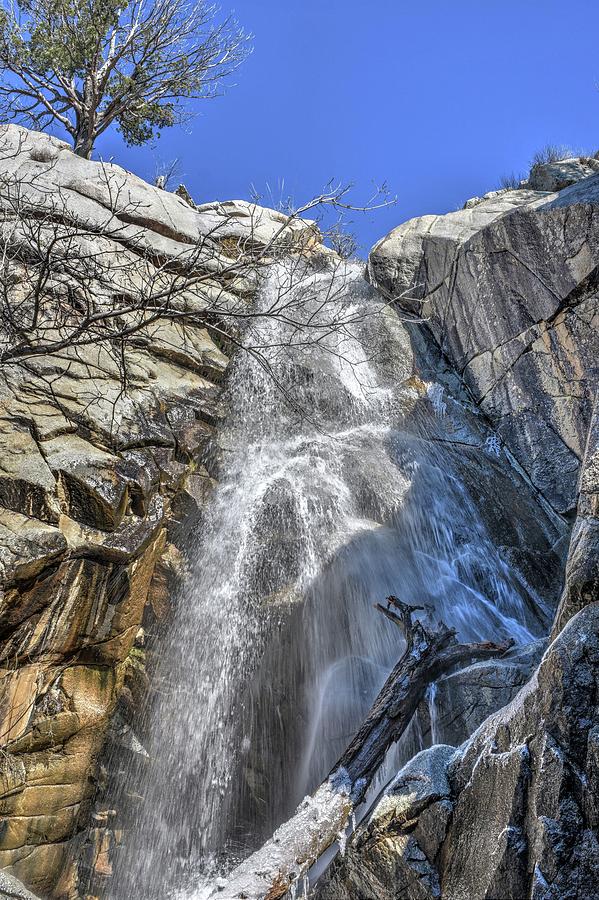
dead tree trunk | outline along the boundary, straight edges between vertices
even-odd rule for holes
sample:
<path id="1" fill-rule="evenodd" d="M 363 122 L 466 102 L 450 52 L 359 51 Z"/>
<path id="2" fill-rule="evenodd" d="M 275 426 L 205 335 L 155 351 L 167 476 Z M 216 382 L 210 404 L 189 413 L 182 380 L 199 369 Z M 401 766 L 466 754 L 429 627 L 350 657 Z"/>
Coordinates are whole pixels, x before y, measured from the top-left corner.
<path id="1" fill-rule="evenodd" d="M 327 778 L 312 795 L 302 802 L 291 819 L 279 827 L 270 840 L 236 868 L 217 895 L 224 900 L 279 900 L 303 876 L 319 857 L 344 831 L 354 808 L 362 801 L 388 749 L 405 731 L 428 686 L 440 677 L 473 660 L 502 655 L 512 646 L 513 641 L 497 644 L 491 642 L 467 644 L 456 642 L 455 631 L 440 623 L 436 631 L 411 618 L 415 609 L 390 596 L 386 608 L 377 603 L 377 608 L 402 629 L 406 640 L 406 649 L 379 693 L 362 725 Z"/>

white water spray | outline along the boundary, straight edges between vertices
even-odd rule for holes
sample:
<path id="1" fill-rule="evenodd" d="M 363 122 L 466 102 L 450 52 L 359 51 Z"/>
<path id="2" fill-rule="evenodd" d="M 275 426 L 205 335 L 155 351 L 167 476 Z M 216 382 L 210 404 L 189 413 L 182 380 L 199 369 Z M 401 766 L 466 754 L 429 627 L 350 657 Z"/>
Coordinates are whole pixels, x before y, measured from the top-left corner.
<path id="1" fill-rule="evenodd" d="M 506 568 L 493 547 L 445 448 L 427 440 L 427 421 L 414 413 L 415 394 L 404 386 L 413 364 L 408 334 L 362 279 L 358 266 L 306 275 L 296 287 L 284 265 L 275 268 L 259 300 L 259 309 L 270 309 L 282 292 L 303 291 L 303 314 L 310 320 L 330 296 L 356 324 L 293 351 L 289 325 L 277 317 L 258 321 L 256 338 L 270 356 L 270 371 L 249 354 L 237 359 L 229 385 L 229 416 L 220 440 L 223 456 L 222 477 L 193 546 L 193 574 L 178 603 L 176 618 L 164 647 L 159 699 L 153 710 L 151 764 L 142 787 L 135 828 L 117 866 L 114 897 L 136 900 L 171 897 L 202 897 L 203 886 L 271 831 L 322 778 L 348 742 L 400 652 L 397 631 L 373 611 L 372 604 L 391 593 L 418 604 L 427 603 L 466 639 L 530 638 L 520 597 Z M 446 413 L 442 390 L 432 391 L 431 428 Z M 330 290 L 333 279 L 342 278 L 341 289 Z"/>

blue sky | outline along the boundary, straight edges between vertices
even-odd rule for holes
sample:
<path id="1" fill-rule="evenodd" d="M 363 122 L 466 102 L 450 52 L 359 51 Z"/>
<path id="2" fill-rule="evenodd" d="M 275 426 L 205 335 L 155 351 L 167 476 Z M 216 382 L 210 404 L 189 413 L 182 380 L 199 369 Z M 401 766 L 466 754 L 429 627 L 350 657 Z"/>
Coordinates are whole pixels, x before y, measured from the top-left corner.
<path id="1" fill-rule="evenodd" d="M 146 178 L 153 178 L 157 161 L 180 157 L 184 182 L 197 201 L 249 197 L 251 189 L 293 196 L 298 204 L 318 192 L 332 178 L 356 183 L 355 199 L 365 200 L 374 185 L 385 181 L 400 200 L 394 208 L 352 219 L 362 252 L 394 226 L 417 214 L 446 212 L 462 205 L 465 199 L 497 187 L 502 173 L 525 171 L 533 152 L 549 142 L 593 151 L 599 148 L 599 2 L 592 0 L 462 0 L 370 0 L 231 0 L 238 21 L 254 35 L 254 52 L 235 75 L 235 83 L 222 98 L 197 103 L 199 114 L 188 126 L 165 131 L 154 147 L 125 148 L 116 134 L 105 135 L 97 144 L 98 155 L 115 160 Z"/>

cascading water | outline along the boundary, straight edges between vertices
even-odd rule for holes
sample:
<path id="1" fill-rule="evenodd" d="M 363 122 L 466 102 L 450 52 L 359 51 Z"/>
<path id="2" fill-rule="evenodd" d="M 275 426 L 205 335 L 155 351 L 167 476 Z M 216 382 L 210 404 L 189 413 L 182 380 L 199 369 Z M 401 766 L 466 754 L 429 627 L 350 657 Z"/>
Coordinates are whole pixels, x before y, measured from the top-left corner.
<path id="1" fill-rule="evenodd" d="M 117 864 L 113 892 L 115 900 L 201 896 L 199 885 L 255 846 L 325 774 L 351 736 L 400 652 L 397 630 L 373 610 L 373 603 L 391 593 L 419 605 L 427 604 L 466 639 L 531 638 L 531 625 L 513 579 L 488 537 L 449 449 L 441 442 L 429 440 L 445 413 L 441 389 L 433 386 L 426 401 L 410 383 L 414 364 L 409 332 L 363 280 L 357 265 L 314 272 L 307 266 L 301 277 L 284 264 L 274 268 L 259 298 L 258 312 L 279 314 L 255 319 L 253 345 L 265 354 L 238 356 L 229 382 L 227 423 L 220 437 L 223 457 L 222 476 L 193 549 L 193 569 L 163 648 L 157 700 L 152 709 L 150 763 L 135 824 Z M 340 312 L 346 326 L 334 331 L 324 325 Z M 297 326 L 298 315 L 307 324 L 308 341 Z"/>
<path id="2" fill-rule="evenodd" d="M 437 685 L 435 681 L 428 686 L 426 693 L 426 698 L 428 703 L 430 724 L 430 729 L 431 743 L 434 744 L 438 743 L 438 736 L 439 730 L 438 719 L 437 696 Z"/>

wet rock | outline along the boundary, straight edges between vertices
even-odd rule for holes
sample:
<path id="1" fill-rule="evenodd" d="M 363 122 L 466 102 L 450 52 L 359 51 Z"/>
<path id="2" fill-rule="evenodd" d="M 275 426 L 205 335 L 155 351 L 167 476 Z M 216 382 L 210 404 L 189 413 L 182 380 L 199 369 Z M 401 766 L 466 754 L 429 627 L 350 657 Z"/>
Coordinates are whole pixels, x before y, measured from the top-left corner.
<path id="1" fill-rule="evenodd" d="M 400 772 L 387 788 L 365 825 L 361 826 L 348 845 L 345 855 L 337 858 L 315 893 L 319 900 L 343 900 L 358 897 L 368 900 L 394 900 L 398 897 L 420 900 L 430 900 L 441 896 L 438 872 L 434 862 L 445 835 L 445 828 L 451 812 L 450 787 L 447 775 L 449 764 L 455 753 L 454 747 L 439 745 L 416 755 Z"/>
<path id="2" fill-rule="evenodd" d="M 183 520 L 198 522 L 217 464 L 209 450 L 220 415 L 218 402 L 228 358 L 216 321 L 193 326 L 181 322 L 180 313 L 202 314 L 212 306 L 242 315 L 255 295 L 258 277 L 237 261 L 248 239 L 256 250 L 271 242 L 302 251 L 319 244 L 316 225 L 241 201 L 194 206 L 181 197 L 153 187 L 116 165 L 81 159 L 61 140 L 11 125 L 0 127 L 3 226 L 25 252 L 34 237 L 42 251 L 54 238 L 68 237 L 69 265 L 90 274 L 85 287 L 99 309 L 111 310 L 128 298 L 142 299 L 143 310 L 121 316 L 136 332 L 118 354 L 101 342 L 66 347 L 29 359 L 27 366 L 4 365 L 0 378 L 0 721 L 5 743 L 0 761 L 0 866 L 45 897 L 78 897 L 77 858 L 89 821 L 95 785 L 110 778 L 109 766 L 101 778 L 98 763 L 112 714 L 119 709 L 120 751 L 134 753 L 140 744 L 129 714 L 140 707 L 148 684 L 140 627 L 147 619 L 151 627 L 167 620 L 182 571 Z M 91 866 L 108 878 L 116 823 L 96 819 L 89 842 L 97 851 Z M 61 280 L 51 278 L 41 311 L 53 321 L 56 300 L 78 298 L 77 286 L 62 269 Z M 26 252 L 12 262 L 16 287 L 31 279 Z M 149 296 L 173 298 L 163 317 L 144 313 Z M 102 258 L 101 277 L 88 261 Z M 181 290 L 181 272 L 194 274 Z M 14 200 L 18 195 L 20 218 L 14 221 Z"/>
<path id="3" fill-rule="evenodd" d="M 412 822 L 431 803 L 450 797 L 450 787 L 447 775 L 448 767 L 455 754 L 455 748 L 448 745 L 438 744 L 433 747 L 418 754 L 408 762 L 385 790 L 383 798 L 377 804 L 375 816 L 378 825 L 384 826 L 390 822 L 405 824 Z"/>
<path id="4" fill-rule="evenodd" d="M 186 574 L 185 558 L 177 546 L 169 542 L 165 547 L 155 567 L 148 593 L 148 600 L 155 618 L 158 623 L 164 622 L 168 617 L 173 605 L 173 600 Z"/>
<path id="5" fill-rule="evenodd" d="M 179 491 L 173 499 L 171 506 L 171 514 L 168 525 L 168 534 L 177 545 L 186 547 L 189 542 L 190 529 L 197 527 L 203 511 L 217 484 L 204 467 L 200 467 L 197 471 L 185 477 Z"/>
<path id="6" fill-rule="evenodd" d="M 64 561 L 54 570 L 40 577 L 22 590 L 13 589 L 4 595 L 3 640 L 0 652 L 0 663 L 9 668 L 11 659 L 26 652 L 29 660 L 54 661 L 77 654 L 80 660 L 104 665 L 119 662 L 127 655 L 139 626 L 154 565 L 164 543 L 164 534 L 160 533 L 138 558 L 125 565 L 115 565 L 86 558 Z"/>
<path id="7" fill-rule="evenodd" d="M 21 781 L 2 794 L 0 801 L 5 824 L 0 851 L 0 868 L 15 874 L 22 870 L 28 887 L 47 896 L 56 885 L 58 875 L 68 858 L 69 842 L 93 790 L 93 782 L 88 779 L 90 761 L 98 751 L 105 724 L 113 706 L 118 683 L 114 670 L 104 667 L 76 665 L 57 670 L 40 665 L 33 681 L 34 691 L 32 699 L 29 691 L 14 692 L 15 698 L 21 697 L 23 708 L 19 720 L 13 719 L 14 723 L 2 762 L 4 772 L 21 771 Z M 27 675 L 27 669 L 20 669 L 10 674 L 10 682 L 23 680 Z M 48 843 L 47 835 L 53 835 L 57 840 Z M 13 703 L 10 709 L 17 710 L 19 706 Z M 7 725 L 6 719 L 2 723 L 4 733 Z"/>
<path id="8" fill-rule="evenodd" d="M 159 490 L 160 486 L 160 472 L 153 455 L 151 448 L 142 448 L 122 451 L 120 454 L 119 471 L 128 482 L 131 513 L 140 518 L 147 516 L 152 499 Z"/>
<path id="9" fill-rule="evenodd" d="M 599 873 L 597 836 L 598 752 L 599 604 L 593 603 L 576 614 L 547 649 L 535 674 L 506 707 L 488 718 L 458 751 L 436 746 L 420 754 L 405 767 L 369 817 L 348 842 L 345 857 L 338 857 L 317 887 L 317 898 L 373 897 L 396 898 L 444 897 L 448 900 L 482 900 L 493 896 L 512 900 L 591 900 L 596 897 Z M 436 773 L 433 779 L 423 766 L 425 760 Z"/>
<path id="10" fill-rule="evenodd" d="M 111 725 L 109 738 L 113 744 L 129 753 L 148 758 L 148 754 L 130 725 L 125 722 L 121 716 L 117 712 L 111 721 Z"/>
<path id="11" fill-rule="evenodd" d="M 208 413 L 204 405 L 199 412 L 191 405 L 176 407 L 168 411 L 167 416 L 169 424 L 176 441 L 176 449 L 178 456 L 182 459 L 186 458 L 193 459 L 202 458 L 214 436 L 215 407 L 211 408 L 213 414 Z"/>
<path id="12" fill-rule="evenodd" d="M 155 537 L 163 522 L 165 511 L 164 499 L 158 494 L 152 498 L 145 516 L 141 518 L 132 514 L 124 518 L 118 528 L 113 531 L 105 531 L 85 525 L 68 516 L 62 516 L 60 522 L 61 531 L 66 539 L 71 555 L 84 556 L 104 561 L 125 562 L 139 555 Z"/>
<path id="13" fill-rule="evenodd" d="M 577 614 L 547 650 L 535 676 L 510 705 L 486 721 L 467 744 L 450 775 L 455 792 L 459 794 L 445 847 L 447 863 L 442 886 L 448 897 L 502 895 L 508 897 L 532 896 L 531 873 L 537 870 L 537 883 L 543 878 L 547 884 L 545 896 L 591 898 L 597 892 L 597 856 L 589 834 L 595 826 L 596 771 L 594 765 L 594 724 L 597 720 L 597 664 L 599 660 L 599 607 L 595 604 Z M 477 836 L 468 840 L 467 831 Z"/>
<path id="14" fill-rule="evenodd" d="M 527 646 L 516 648 L 500 660 L 493 660 L 476 663 L 439 680 L 420 707 L 419 714 L 423 737 L 433 743 L 444 743 L 456 746 L 466 740 L 490 714 L 509 703 L 528 680 L 539 661 L 545 646 L 546 641 L 537 641 Z"/>
<path id="15" fill-rule="evenodd" d="M 104 346 L 91 344 L 32 359 L 28 368 L 4 366 L 0 383 L 0 564 L 1 575 L 0 714 L 4 748 L 0 805 L 5 824 L 0 833 L 0 864 L 44 896 L 76 895 L 75 857 L 80 831 L 86 827 L 97 762 L 111 714 L 124 690 L 138 707 L 145 680 L 132 677 L 132 647 L 151 594 L 156 610 L 160 605 L 152 574 L 165 546 L 165 519 L 183 515 L 190 503 L 198 509 L 203 501 L 198 462 L 212 436 L 215 405 L 227 359 L 206 328 L 184 328 L 165 318 L 141 330 L 119 363 Z M 245 305 L 257 285 L 241 272 L 225 286 L 219 280 L 228 250 L 252 228 L 257 242 L 287 231 L 280 215 L 243 205 L 197 212 L 177 197 L 154 189 L 118 167 L 78 160 L 63 142 L 18 128 L 0 129 L 0 166 L 9 194 L 11 183 L 24 185 L 23 208 L 40 204 L 56 217 L 55 229 L 71 233 L 73 257 L 101 253 L 109 263 L 106 284 L 89 284 L 100 302 L 110 288 L 114 293 L 142 290 L 149 282 L 167 290 L 175 275 L 160 275 L 163 259 L 191 256 L 204 230 L 214 228 L 222 244 L 212 246 L 203 264 L 214 273 L 202 278 L 199 289 L 179 294 L 175 310 L 202 309 L 216 300 L 228 306 Z M 313 227 L 293 222 L 288 230 L 302 242 L 316 238 Z M 86 233 L 72 235 L 72 222 L 85 224 Z M 31 239 L 26 227 L 14 224 L 23 241 Z M 88 237 L 95 224 L 106 233 Z M 127 370 L 127 390 L 123 390 L 123 364 Z M 141 245 L 155 254 L 140 257 Z"/>
<path id="16" fill-rule="evenodd" d="M 77 896 L 75 859 L 90 820 L 90 864 L 105 888 L 118 831 L 117 819 L 99 803 L 92 818 L 92 792 L 111 775 L 97 764 L 116 708 L 112 741 L 125 753 L 143 759 L 143 736 L 132 727 L 132 715 L 148 685 L 142 625 L 166 622 L 182 571 L 181 522 L 198 521 L 219 461 L 211 449 L 220 414 L 219 397 L 229 349 L 221 344 L 215 327 L 182 329 L 174 317 L 148 323 L 119 360 L 98 344 L 33 359 L 28 369 L 6 367 L 0 379 L 0 540 L 0 562 L 4 572 L 0 657 L 0 726 L 7 742 L 0 763 L 0 865 L 45 897 Z M 9 126 L 0 128 L 0 168 L 7 178 L 25 182 L 24 204 L 40 204 L 60 222 L 80 222 L 105 234 L 73 236 L 73 256 L 99 250 L 111 264 L 106 283 L 90 286 L 107 304 L 150 283 L 168 291 L 178 268 L 194 260 L 202 274 L 200 286 L 177 297 L 172 309 L 202 311 L 215 300 L 241 313 L 257 288 L 252 273 L 223 274 L 249 233 L 260 247 L 277 234 L 285 246 L 308 248 L 319 238 L 314 226 L 238 201 L 193 207 L 176 196 L 155 189 L 116 166 L 79 159 L 60 141 Z M 549 298 L 534 321 L 505 336 L 512 311 L 498 316 L 500 345 L 467 305 L 469 281 L 460 296 L 483 354 L 468 355 L 469 379 L 492 386 L 487 412 L 502 411 L 501 381 L 508 382 L 530 337 L 542 385 L 555 408 L 558 391 L 571 392 L 561 401 L 561 432 L 569 452 L 555 455 L 554 475 L 575 471 L 584 424 L 575 419 L 586 398 L 586 366 L 595 349 L 582 333 L 595 327 L 594 284 L 591 277 L 593 213 L 583 235 L 581 210 L 592 206 L 585 189 L 565 206 L 538 206 L 547 196 L 525 190 L 498 194 L 453 217 L 432 217 L 410 225 L 370 262 L 391 292 L 407 287 L 419 296 L 422 259 L 442 286 L 448 266 L 464 266 L 468 248 L 480 240 L 485 258 L 495 255 L 501 224 L 529 209 L 534 256 L 566 254 L 565 302 L 555 314 Z M 348 849 L 349 880 L 339 868 L 336 897 L 438 897 L 448 868 L 443 856 L 455 804 L 461 801 L 465 823 L 481 814 L 477 798 L 502 787 L 502 769 L 492 760 L 481 767 L 476 796 L 468 798 L 460 776 L 463 760 L 448 766 L 451 749 L 439 748 L 417 759 L 386 796 L 370 832 Z M 524 545 L 533 559 L 530 583 L 541 584 L 548 609 L 554 596 L 562 523 L 554 523 L 506 462 L 485 449 L 492 434 L 473 409 L 467 417 L 457 401 L 415 375 L 414 340 L 405 334 L 395 348 L 413 422 L 432 403 L 439 424 L 416 438 L 444 444 L 503 556 L 511 564 Z M 452 741 L 474 727 L 492 704 L 508 699 L 519 688 L 527 663 L 511 660 L 504 669 L 477 671 L 475 693 L 471 671 L 438 689 L 456 715 L 442 724 Z M 516 891 L 521 875 L 522 820 L 515 815 L 494 843 L 500 856 L 488 884 Z M 297 553 L 297 535 L 290 533 L 279 554 L 262 562 L 263 583 L 280 587 L 272 602 L 286 596 Z M 294 493 L 278 487 L 265 498 L 264 516 L 256 524 L 268 536 L 282 526 Z M 513 777 L 493 814 L 497 826 L 507 818 L 505 806 L 528 777 L 517 746 L 504 751 Z M 537 865 L 536 885 L 558 879 L 561 862 L 552 843 L 554 861 Z M 389 514 L 386 504 L 362 496 L 363 513 L 382 523 Z M 275 775 L 256 766 L 250 775 L 261 800 Z M 508 270 L 499 267 L 498 305 L 507 290 Z M 597 818 L 590 793 L 581 803 L 589 823 Z M 589 734 L 589 767 L 598 766 L 597 741 Z M 439 353 L 434 367 L 444 368 L 446 381 L 459 382 Z M 590 837 L 575 844 L 579 854 L 590 853 Z M 522 440 L 540 442 L 537 424 Z M 475 275 L 490 297 L 492 281 Z M 432 309 L 436 300 L 423 289 L 422 297 Z M 564 371 L 578 373 L 568 389 Z M 550 223 L 546 242 L 539 221 Z M 548 617 L 543 608 L 533 626 Z"/>

